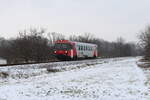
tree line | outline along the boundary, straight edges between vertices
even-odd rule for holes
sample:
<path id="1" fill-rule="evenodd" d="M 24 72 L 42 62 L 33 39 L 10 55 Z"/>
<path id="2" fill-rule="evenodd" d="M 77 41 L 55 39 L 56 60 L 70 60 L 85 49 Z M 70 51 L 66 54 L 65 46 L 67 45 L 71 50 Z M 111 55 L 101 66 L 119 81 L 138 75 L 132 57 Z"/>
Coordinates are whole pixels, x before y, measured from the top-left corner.
<path id="1" fill-rule="evenodd" d="M 93 43 L 98 45 L 98 53 L 100 57 L 118 57 L 137 56 L 142 55 L 142 48 L 138 45 L 134 43 L 128 43 L 121 37 L 117 38 L 117 40 L 113 42 L 111 42 L 98 38 L 97 38 L 90 33 L 86 33 L 83 35 L 72 35 L 68 37 L 70 38 L 65 37 L 63 34 L 54 32 L 46 32 L 45 29 L 28 29 L 30 30 L 25 30 L 21 32 L 19 32 L 17 37 L 12 39 L 6 39 L 2 37 L 0 39 L 0 57 L 6 59 L 7 61 L 7 63 L 22 63 L 41 62 L 47 62 L 51 60 L 56 59 L 54 55 L 53 54 L 54 46 L 54 42 L 57 40 L 63 40 L 65 39 L 73 41 L 84 42 L 89 43 Z"/>

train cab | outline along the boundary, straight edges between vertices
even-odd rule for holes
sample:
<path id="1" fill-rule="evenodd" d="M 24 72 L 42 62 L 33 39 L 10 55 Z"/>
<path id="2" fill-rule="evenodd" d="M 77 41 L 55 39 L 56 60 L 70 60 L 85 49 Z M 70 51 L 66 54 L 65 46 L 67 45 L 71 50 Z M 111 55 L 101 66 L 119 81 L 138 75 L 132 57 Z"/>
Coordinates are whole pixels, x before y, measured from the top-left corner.
<path id="1" fill-rule="evenodd" d="M 67 40 L 59 40 L 55 42 L 54 51 L 54 53 L 58 59 L 64 60 L 69 59 L 75 59 L 76 55 L 75 56 L 76 51 L 75 53 L 76 49 L 75 51 L 75 45 L 74 47 L 75 44 Z"/>

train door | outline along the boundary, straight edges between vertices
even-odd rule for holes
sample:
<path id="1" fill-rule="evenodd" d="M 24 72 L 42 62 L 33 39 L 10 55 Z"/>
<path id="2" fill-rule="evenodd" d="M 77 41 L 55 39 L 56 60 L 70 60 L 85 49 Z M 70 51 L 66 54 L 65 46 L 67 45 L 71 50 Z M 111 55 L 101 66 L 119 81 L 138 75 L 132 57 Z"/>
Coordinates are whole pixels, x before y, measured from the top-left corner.
<path id="1" fill-rule="evenodd" d="M 83 49 L 83 45 L 79 44 L 76 46 L 77 54 L 78 59 L 79 58 L 83 58 L 84 57 L 83 54 L 84 56 Z"/>

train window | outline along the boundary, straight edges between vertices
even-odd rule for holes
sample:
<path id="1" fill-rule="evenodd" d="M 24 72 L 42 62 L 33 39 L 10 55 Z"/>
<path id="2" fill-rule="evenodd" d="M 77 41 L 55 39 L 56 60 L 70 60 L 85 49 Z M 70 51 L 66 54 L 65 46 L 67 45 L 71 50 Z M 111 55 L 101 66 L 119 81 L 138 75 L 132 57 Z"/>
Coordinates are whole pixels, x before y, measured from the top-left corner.
<path id="1" fill-rule="evenodd" d="M 80 46 L 78 44 L 77 48 L 78 46 L 78 50 L 80 50 Z"/>
<path id="2" fill-rule="evenodd" d="M 88 47 L 88 52 L 89 50 L 89 45 Z"/>
<path id="3" fill-rule="evenodd" d="M 89 46 L 89 50 L 90 52 L 90 48 Z"/>
<path id="4" fill-rule="evenodd" d="M 90 51 L 92 51 L 92 47 L 90 47 Z"/>
<path id="5" fill-rule="evenodd" d="M 80 50 L 82 50 L 82 46 L 80 46 Z"/>
<path id="6" fill-rule="evenodd" d="M 88 47 L 86 45 L 86 50 L 88 50 Z"/>
<path id="7" fill-rule="evenodd" d="M 81 50 L 81 46 L 79 46 L 79 50 Z"/>
<path id="8" fill-rule="evenodd" d="M 55 49 L 64 50 L 69 50 L 73 48 L 71 44 L 63 43 L 59 43 L 55 44 Z"/>
<path id="9" fill-rule="evenodd" d="M 89 52 L 91 50 L 89 46 Z"/>

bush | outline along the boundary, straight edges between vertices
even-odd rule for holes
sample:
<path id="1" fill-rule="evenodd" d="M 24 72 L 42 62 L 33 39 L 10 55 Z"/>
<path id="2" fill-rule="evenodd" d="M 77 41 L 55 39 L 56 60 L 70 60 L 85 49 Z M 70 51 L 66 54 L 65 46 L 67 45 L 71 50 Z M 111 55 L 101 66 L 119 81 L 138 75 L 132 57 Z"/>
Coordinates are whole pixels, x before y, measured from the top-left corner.
<path id="1" fill-rule="evenodd" d="M 18 33 L 21 34 L 17 38 L 12 40 L 6 41 L 2 44 L 0 48 L 1 54 L 0 54 L 3 58 L 7 59 L 8 63 L 23 63 L 40 62 L 44 62 L 49 60 L 50 56 L 50 47 L 48 45 L 48 39 L 43 36 L 44 31 L 41 30 L 39 33 L 37 30 L 30 30 L 28 34 L 25 30 L 23 33 Z"/>

